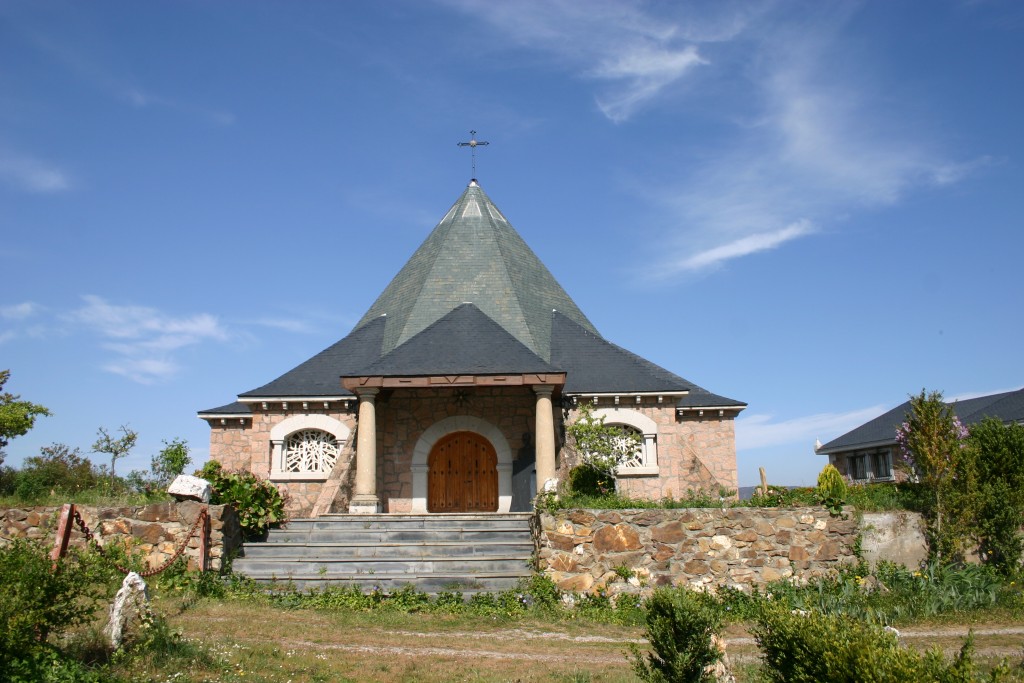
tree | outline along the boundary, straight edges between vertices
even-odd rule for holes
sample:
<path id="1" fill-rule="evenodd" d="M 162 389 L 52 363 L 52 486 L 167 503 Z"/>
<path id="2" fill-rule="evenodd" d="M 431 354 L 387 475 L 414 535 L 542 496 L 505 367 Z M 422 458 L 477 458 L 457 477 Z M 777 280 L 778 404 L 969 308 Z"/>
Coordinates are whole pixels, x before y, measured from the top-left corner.
<path id="1" fill-rule="evenodd" d="M 101 474 L 87 458 L 83 457 L 79 448 L 71 448 L 59 442 L 40 449 L 40 454 L 26 458 L 20 471 L 16 473 L 16 484 L 15 493 L 25 501 L 45 495 L 48 491 L 54 490 L 69 494 L 97 486 L 101 481 Z"/>
<path id="2" fill-rule="evenodd" d="M 1018 424 L 1005 425 L 997 419 L 989 418 L 969 429 L 968 452 L 971 463 L 971 476 L 965 480 L 972 484 L 975 516 L 972 532 L 978 542 L 979 552 L 983 562 L 992 566 L 1005 575 L 1010 575 L 1020 570 L 1020 563 L 1024 548 L 1024 538 L 1021 533 L 1024 522 L 1024 425 Z"/>
<path id="3" fill-rule="evenodd" d="M 115 466 L 116 460 L 127 455 L 135 445 L 138 437 L 137 433 L 123 424 L 120 428 L 123 436 L 116 439 L 108 433 L 104 427 L 99 428 L 97 441 L 92 445 L 93 452 L 110 454 L 111 458 L 110 479 L 110 487 L 112 492 L 115 482 Z"/>
<path id="4" fill-rule="evenodd" d="M 11 438 L 26 434 L 33 426 L 37 416 L 47 416 L 51 414 L 46 407 L 26 401 L 20 400 L 20 396 L 2 391 L 10 376 L 10 370 L 1 370 L 0 375 L 0 464 L 4 458 L 3 450 Z"/>
<path id="5" fill-rule="evenodd" d="M 581 467 L 588 471 L 584 478 L 595 483 L 600 492 L 605 492 L 606 486 L 614 481 L 616 468 L 640 452 L 642 444 L 641 438 L 637 433 L 615 425 L 606 425 L 604 416 L 594 417 L 592 405 L 585 402 L 580 406 L 578 418 L 566 428 L 574 449 L 581 459 Z M 581 479 L 577 476 L 572 476 L 574 482 Z"/>
<path id="6" fill-rule="evenodd" d="M 159 487 L 166 487 L 178 476 L 182 474 L 191 462 L 187 441 L 176 438 L 169 442 L 165 440 L 163 442 L 165 447 L 151 459 L 151 470 L 154 481 Z"/>
<path id="7" fill-rule="evenodd" d="M 966 488 L 957 484 L 957 476 L 967 476 L 965 450 L 968 431 L 960 422 L 949 405 L 944 402 L 941 392 L 922 392 L 910 398 L 911 409 L 897 431 L 896 438 L 903 459 L 897 464 L 907 471 L 926 487 L 932 498 L 933 507 L 929 521 L 932 553 L 940 560 L 945 556 L 951 560 L 962 548 L 964 535 L 950 525 L 946 512 L 952 502 L 967 502 L 961 494 Z M 963 509 L 956 519 L 964 522 L 968 517 Z"/>

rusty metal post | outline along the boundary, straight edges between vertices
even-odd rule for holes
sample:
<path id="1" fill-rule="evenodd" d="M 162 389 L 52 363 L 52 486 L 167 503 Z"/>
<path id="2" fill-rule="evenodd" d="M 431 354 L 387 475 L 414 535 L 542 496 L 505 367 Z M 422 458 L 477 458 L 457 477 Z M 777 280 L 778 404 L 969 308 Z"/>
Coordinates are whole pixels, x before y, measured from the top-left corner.
<path id="1" fill-rule="evenodd" d="M 54 546 L 51 552 L 50 557 L 53 563 L 53 569 L 56 569 L 58 560 L 66 554 L 68 547 L 71 533 L 73 526 L 73 522 L 75 511 L 75 505 L 70 503 L 62 505 Z"/>
<path id="2" fill-rule="evenodd" d="M 210 531 L 210 516 L 207 508 L 203 508 L 201 512 L 202 520 L 200 527 L 199 556 L 198 561 L 198 569 L 202 572 L 206 571 L 208 562 L 208 550 Z"/>

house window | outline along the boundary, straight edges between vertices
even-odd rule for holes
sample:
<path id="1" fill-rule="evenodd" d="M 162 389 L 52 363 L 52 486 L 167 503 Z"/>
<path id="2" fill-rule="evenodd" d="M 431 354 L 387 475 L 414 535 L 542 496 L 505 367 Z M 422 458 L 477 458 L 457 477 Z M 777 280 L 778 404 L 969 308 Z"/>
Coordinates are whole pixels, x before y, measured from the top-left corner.
<path id="1" fill-rule="evenodd" d="M 888 450 L 883 450 L 873 453 L 873 479 L 891 479 L 893 475 L 891 459 L 891 452 Z"/>
<path id="2" fill-rule="evenodd" d="M 333 468 L 340 451 L 338 443 L 333 434 L 317 429 L 305 429 L 292 434 L 285 440 L 282 470 L 287 473 L 316 474 L 328 475 Z"/>
<path id="3" fill-rule="evenodd" d="M 638 452 L 617 468 L 617 476 L 636 477 L 651 477 L 659 475 L 657 444 L 657 425 L 650 417 L 636 410 L 615 406 L 617 407 L 597 409 L 593 411 L 594 418 L 603 419 L 606 425 L 614 426 L 639 436 L 641 444 Z"/>
<path id="4" fill-rule="evenodd" d="M 849 458 L 849 469 L 851 478 L 855 481 L 862 481 L 868 479 L 867 468 L 867 459 L 866 455 L 856 455 Z"/>
<path id="5" fill-rule="evenodd" d="M 869 452 L 862 452 L 848 457 L 848 471 L 852 480 L 860 482 L 880 480 L 889 480 L 893 479 L 891 453 L 888 449 Z"/>
<path id="6" fill-rule="evenodd" d="M 615 439 L 613 449 L 621 455 L 628 455 L 619 466 L 627 468 L 643 467 L 647 466 L 643 433 L 638 429 L 629 425 L 621 424 L 610 425 L 622 431 L 624 435 Z M 629 437 L 634 436 L 635 440 Z"/>

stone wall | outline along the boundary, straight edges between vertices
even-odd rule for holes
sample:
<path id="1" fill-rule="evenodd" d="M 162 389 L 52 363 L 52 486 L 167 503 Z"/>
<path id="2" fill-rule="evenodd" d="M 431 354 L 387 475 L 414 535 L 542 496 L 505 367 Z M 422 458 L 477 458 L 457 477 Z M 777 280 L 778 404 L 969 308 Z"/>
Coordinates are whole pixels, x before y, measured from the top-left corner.
<path id="1" fill-rule="evenodd" d="M 184 501 L 130 507 L 100 508 L 89 506 L 75 506 L 101 547 L 113 542 L 129 541 L 134 551 L 144 554 L 149 568 L 157 567 L 173 555 L 196 520 L 202 507 L 201 503 Z M 61 511 L 60 507 L 35 507 L 31 508 L 13 508 L 0 511 L 0 544 L 18 538 L 37 539 L 52 547 Z M 210 504 L 210 537 L 208 545 L 207 569 L 220 570 L 224 558 L 231 556 L 241 545 L 241 533 L 234 507 Z M 197 568 L 199 555 L 199 538 L 197 533 L 188 540 L 184 554 L 190 568 Z M 86 542 L 83 534 L 76 526 L 71 534 L 70 546 L 83 547 Z"/>
<path id="2" fill-rule="evenodd" d="M 613 594 L 621 592 L 642 592 L 664 585 L 685 585 L 696 588 L 739 587 L 765 584 L 785 577 L 803 581 L 827 574 L 840 565 L 855 562 L 854 547 L 858 529 L 851 510 L 844 517 L 833 517 L 823 508 L 728 508 L 724 509 L 635 510 L 572 510 L 538 514 L 535 518 L 538 568 L 552 578 L 561 589 L 579 592 L 606 590 Z"/>

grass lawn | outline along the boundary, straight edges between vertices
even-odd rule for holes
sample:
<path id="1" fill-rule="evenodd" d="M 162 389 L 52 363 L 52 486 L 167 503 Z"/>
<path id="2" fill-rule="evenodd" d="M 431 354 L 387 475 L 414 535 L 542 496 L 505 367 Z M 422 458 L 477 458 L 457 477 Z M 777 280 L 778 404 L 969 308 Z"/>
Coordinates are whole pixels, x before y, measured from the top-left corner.
<path id="1" fill-rule="evenodd" d="M 262 681 L 279 683 L 324 681 L 521 682 L 637 682 L 627 658 L 630 643 L 644 644 L 642 628 L 562 619 L 504 619 L 468 614 L 406 613 L 384 610 L 369 611 L 289 609 L 257 602 L 204 600 L 189 604 L 167 597 L 156 600 L 155 607 L 184 638 L 183 645 L 113 665 L 114 671 L 136 681 Z M 1024 625 L 1006 610 L 992 610 L 956 620 L 945 619 L 901 627 L 906 645 L 924 650 L 939 645 L 950 655 L 960 648 L 969 627 L 976 633 L 976 661 L 987 668 L 1005 657 L 1017 662 L 1024 647 Z M 743 624 L 730 624 L 725 637 L 739 683 L 758 682 L 758 649 Z"/>

